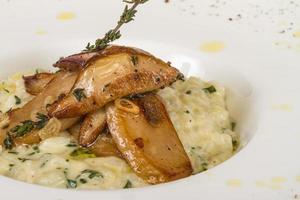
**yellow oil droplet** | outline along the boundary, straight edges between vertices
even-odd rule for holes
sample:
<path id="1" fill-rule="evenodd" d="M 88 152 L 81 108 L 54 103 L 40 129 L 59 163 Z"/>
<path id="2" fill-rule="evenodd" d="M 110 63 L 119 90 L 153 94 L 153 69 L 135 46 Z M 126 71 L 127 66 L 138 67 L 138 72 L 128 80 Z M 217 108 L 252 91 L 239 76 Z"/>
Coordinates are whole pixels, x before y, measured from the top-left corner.
<path id="1" fill-rule="evenodd" d="M 233 187 L 240 187 L 242 184 L 241 180 L 237 179 L 231 179 L 226 181 L 226 185 Z"/>
<path id="2" fill-rule="evenodd" d="M 225 48 L 225 44 L 223 42 L 217 41 L 209 41 L 204 43 L 200 46 L 200 50 L 203 52 L 210 53 L 216 53 L 221 51 Z"/>
<path id="3" fill-rule="evenodd" d="M 279 184 L 283 182 L 277 183 L 279 182 L 269 182 L 258 180 L 260 181 L 256 181 L 255 184 L 257 187 L 270 189 L 275 190 L 279 190 L 284 188 L 281 186 L 283 185 Z"/>
<path id="4" fill-rule="evenodd" d="M 300 31 L 296 32 L 293 33 L 293 37 L 298 38 L 300 38 Z"/>
<path id="5" fill-rule="evenodd" d="M 37 30 L 36 30 L 35 34 L 40 36 L 48 34 L 47 33 L 45 30 L 39 29 Z"/>
<path id="6" fill-rule="evenodd" d="M 293 111 L 293 109 L 292 105 L 288 104 L 279 104 L 277 105 L 272 105 L 272 109 L 275 110 L 289 112 Z"/>
<path id="7" fill-rule="evenodd" d="M 56 18 L 59 20 L 64 20 L 62 21 L 70 20 L 74 19 L 76 16 L 73 12 L 62 12 L 58 14 Z"/>
<path id="8" fill-rule="evenodd" d="M 300 176 L 297 176 L 296 179 L 297 182 L 300 182 Z"/>
<path id="9" fill-rule="evenodd" d="M 288 180 L 284 177 L 272 177 L 271 180 L 272 183 L 283 183 L 287 181 Z"/>

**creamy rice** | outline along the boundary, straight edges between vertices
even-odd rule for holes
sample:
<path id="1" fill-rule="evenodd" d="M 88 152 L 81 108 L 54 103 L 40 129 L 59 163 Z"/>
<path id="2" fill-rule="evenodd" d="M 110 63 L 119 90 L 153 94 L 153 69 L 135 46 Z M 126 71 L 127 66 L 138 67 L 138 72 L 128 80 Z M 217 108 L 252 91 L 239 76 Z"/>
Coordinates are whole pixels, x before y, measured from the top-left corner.
<path id="1" fill-rule="evenodd" d="M 56 137 L 45 140 L 38 145 L 17 147 L 10 151 L 0 150 L 0 174 L 23 181 L 47 186 L 65 188 L 65 187 L 87 189 L 112 189 L 134 187 L 138 187 L 148 185 L 135 174 L 124 160 L 116 157 L 100 157 L 96 158 L 93 154 L 88 154 L 83 158 L 74 156 L 74 152 L 79 148 L 68 133 L 64 132 L 60 137 Z M 232 131 L 232 123 L 228 112 L 226 108 L 225 93 L 225 89 L 220 85 L 204 82 L 197 78 L 192 77 L 184 82 L 179 81 L 169 87 L 159 91 L 159 95 L 163 98 L 172 121 L 175 127 L 193 166 L 194 174 L 210 168 L 222 162 L 232 156 L 238 137 L 236 133 Z M 0 111 L 5 112 L 9 110 L 23 105 L 33 97 L 26 93 L 23 81 L 21 75 L 14 75 L 1 83 L 0 88 Z M 21 99 L 21 103 L 16 104 L 16 96 Z"/>

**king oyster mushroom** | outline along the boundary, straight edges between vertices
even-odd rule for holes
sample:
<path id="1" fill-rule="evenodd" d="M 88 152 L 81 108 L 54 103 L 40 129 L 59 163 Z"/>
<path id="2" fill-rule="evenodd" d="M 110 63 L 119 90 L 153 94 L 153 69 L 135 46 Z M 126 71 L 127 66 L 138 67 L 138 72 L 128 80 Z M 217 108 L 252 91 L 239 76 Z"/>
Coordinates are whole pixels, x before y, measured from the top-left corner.
<path id="1" fill-rule="evenodd" d="M 38 143 L 40 140 L 39 130 L 34 128 L 34 123 L 38 120 L 46 120 L 47 106 L 49 105 L 58 99 L 63 95 L 69 92 L 72 87 L 73 86 L 78 75 L 78 73 L 72 72 L 60 71 L 55 74 L 55 76 L 47 85 L 44 90 L 35 97 L 21 108 L 15 109 L 7 113 L 9 124 L 4 128 L 0 129 L 0 144 L 2 144 L 8 136 L 14 135 L 14 141 L 13 141 L 16 145 L 21 144 L 29 144 Z M 59 127 L 59 131 L 62 131 L 68 128 L 78 121 L 79 119 L 77 116 L 76 118 L 62 119 L 59 120 L 59 124 L 57 123 L 52 123 L 54 127 L 47 127 L 51 129 Z M 38 127 L 42 129 L 44 127 Z M 43 119 L 40 118 L 43 117 Z"/>
<path id="2" fill-rule="evenodd" d="M 76 82 L 70 93 L 60 101 L 52 105 L 49 110 L 49 115 L 58 118 L 64 118 L 77 117 L 95 111 L 99 109 L 109 102 L 122 97 L 132 94 L 136 94 L 154 90 L 167 86 L 184 76 L 179 71 L 161 60 L 143 51 L 138 49 L 120 46 L 114 46 L 106 48 L 105 50 L 96 53 L 87 53 L 92 56 L 84 56 L 84 54 L 78 54 L 72 57 L 66 58 L 58 62 L 55 66 L 70 69 L 83 67 Z M 72 58 L 74 68 L 70 67 L 70 62 L 66 62 Z M 79 65 L 75 65 L 77 57 Z M 84 61 L 83 57 L 90 58 Z M 63 63 L 67 63 L 67 67 Z"/>
<path id="3" fill-rule="evenodd" d="M 177 135 L 175 128 L 170 120 L 164 105 L 158 96 L 154 94 L 145 94 L 144 96 L 133 99 L 118 99 L 114 102 L 106 106 L 107 120 L 108 126 L 113 138 L 116 143 L 119 150 L 124 158 L 135 172 L 139 176 L 149 183 L 154 184 L 165 182 L 189 176 L 192 172 L 191 164 L 187 155 Z"/>
<path id="4" fill-rule="evenodd" d="M 80 145 L 85 147 L 89 146 L 94 143 L 97 138 L 102 131 L 105 127 L 106 123 L 106 117 L 104 109 L 100 109 L 96 111 L 88 114 L 87 114 L 81 124 L 81 126 L 79 134 L 79 143 Z M 48 83 L 57 75 L 53 73 L 37 73 L 37 74 L 30 76 L 23 76 L 24 81 L 25 85 L 26 91 L 32 95 L 36 95 L 43 91 Z"/>
<path id="5" fill-rule="evenodd" d="M 23 78 L 25 86 L 26 92 L 27 92 L 32 95 L 36 95 L 38 94 L 45 89 L 46 85 L 56 76 L 54 73 L 37 73 L 31 76 L 23 76 Z"/>

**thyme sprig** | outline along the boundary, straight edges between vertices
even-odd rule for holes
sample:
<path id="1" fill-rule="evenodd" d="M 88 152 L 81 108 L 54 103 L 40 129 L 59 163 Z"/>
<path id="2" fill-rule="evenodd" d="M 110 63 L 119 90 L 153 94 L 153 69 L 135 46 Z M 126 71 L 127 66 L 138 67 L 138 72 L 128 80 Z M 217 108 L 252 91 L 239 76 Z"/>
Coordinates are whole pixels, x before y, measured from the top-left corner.
<path id="1" fill-rule="evenodd" d="M 115 28 L 112 29 L 107 32 L 104 37 L 95 41 L 94 44 L 88 43 L 84 51 L 85 52 L 89 52 L 98 51 L 103 49 L 107 47 L 109 43 L 116 40 L 120 38 L 121 36 L 120 28 L 125 24 L 130 22 L 133 21 L 137 11 L 136 9 L 138 5 L 146 3 L 146 2 L 150 0 L 124 0 L 122 1 L 128 4 L 132 4 L 131 8 L 127 5 L 126 5 L 122 14 Z"/>

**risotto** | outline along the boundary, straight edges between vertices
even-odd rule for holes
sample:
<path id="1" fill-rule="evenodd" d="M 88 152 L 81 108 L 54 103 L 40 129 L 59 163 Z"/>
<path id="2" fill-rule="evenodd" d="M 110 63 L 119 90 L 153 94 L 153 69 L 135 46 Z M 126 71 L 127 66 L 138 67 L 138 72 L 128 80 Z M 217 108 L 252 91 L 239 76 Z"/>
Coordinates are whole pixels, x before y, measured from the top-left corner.
<path id="1" fill-rule="evenodd" d="M 136 187 L 147 185 L 142 179 L 138 177 L 124 160 L 117 157 L 97 157 L 92 153 L 83 151 L 78 145 L 69 133 L 66 131 L 61 133 L 59 137 L 55 137 L 47 139 L 38 144 L 30 146 L 26 145 L 16 147 L 10 150 L 4 150 L 4 147 L 0 152 L 0 174 L 9 177 L 26 182 L 47 186 L 63 188 L 100 189 L 112 189 Z M 225 89 L 220 85 L 202 81 L 198 78 L 192 77 L 184 81 L 178 81 L 171 86 L 159 91 L 158 94 L 162 97 L 175 128 L 193 167 L 193 173 L 195 174 L 213 167 L 232 156 L 237 145 L 238 141 L 238 136 L 234 131 L 234 124 L 230 118 L 230 114 L 226 108 L 225 94 Z M 25 91 L 22 75 L 18 74 L 10 77 L 2 82 L 0 86 L 0 109 L 3 113 L 15 108 L 20 107 L 30 100 L 33 97 Z"/>

